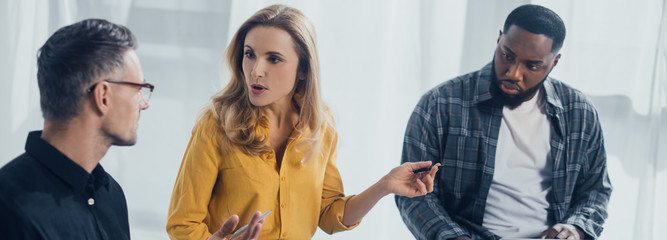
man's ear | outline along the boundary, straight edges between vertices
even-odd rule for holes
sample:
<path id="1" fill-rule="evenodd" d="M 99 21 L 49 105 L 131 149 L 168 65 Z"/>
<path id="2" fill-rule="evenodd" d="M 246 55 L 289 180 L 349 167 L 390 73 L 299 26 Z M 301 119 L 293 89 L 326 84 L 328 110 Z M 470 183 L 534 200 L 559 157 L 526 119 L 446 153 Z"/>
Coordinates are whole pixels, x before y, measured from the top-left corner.
<path id="1" fill-rule="evenodd" d="M 497 40 L 497 44 L 498 44 L 500 40 L 503 33 L 502 30 L 499 30 L 499 34 Z"/>
<path id="2" fill-rule="evenodd" d="M 561 55 L 559 52 L 555 57 L 553 63 L 552 68 L 556 66 L 561 56 Z"/>
<path id="3" fill-rule="evenodd" d="M 95 87 L 93 91 L 93 109 L 97 110 L 100 115 L 105 115 L 109 112 L 110 101 L 111 89 L 109 84 L 104 81 L 100 81 Z"/>

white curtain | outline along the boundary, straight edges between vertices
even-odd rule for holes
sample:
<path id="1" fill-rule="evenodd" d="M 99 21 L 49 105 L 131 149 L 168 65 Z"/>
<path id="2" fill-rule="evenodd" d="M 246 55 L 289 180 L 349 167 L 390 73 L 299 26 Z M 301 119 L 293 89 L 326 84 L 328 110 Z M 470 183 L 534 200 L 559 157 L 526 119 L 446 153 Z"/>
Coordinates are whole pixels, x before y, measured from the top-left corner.
<path id="1" fill-rule="evenodd" d="M 665 147 L 667 132 L 667 39 L 666 6 L 664 0 L 616 1 L 589 0 L 583 1 L 561 1 L 425 0 L 319 1 L 294 0 L 280 2 L 301 9 L 316 26 L 321 64 L 324 97 L 331 107 L 338 124 L 339 140 L 338 163 L 347 195 L 360 193 L 400 162 L 403 135 L 409 116 L 420 96 L 435 85 L 458 75 L 479 69 L 491 60 L 497 37 L 506 16 L 513 8 L 526 3 L 542 4 L 554 10 L 564 19 L 568 31 L 560 62 L 551 75 L 586 93 L 596 104 L 605 134 L 609 172 L 614 189 L 609 206 L 609 216 L 601 239 L 659 239 L 659 229 L 667 224 L 667 157 Z M 123 186 L 128 202 L 132 235 L 134 239 L 165 239 L 166 214 L 173 185 L 193 125 L 199 110 L 227 81 L 219 72 L 222 53 L 238 26 L 253 13 L 276 1 L 160 0 L 49 1 L 45 0 L 2 0 L 0 4 L 1 55 L 0 60 L 0 113 L 0 166 L 22 153 L 27 131 L 41 129 L 42 123 L 36 79 L 36 51 L 54 31 L 63 26 L 85 18 L 103 18 L 128 26 L 139 39 L 138 52 L 147 81 L 156 85 L 150 108 L 141 114 L 138 145 L 131 147 L 112 147 L 101 163 Z M 382 199 L 355 230 L 330 235 L 318 231 L 313 239 L 413 239 L 401 220 L 392 196 Z"/>

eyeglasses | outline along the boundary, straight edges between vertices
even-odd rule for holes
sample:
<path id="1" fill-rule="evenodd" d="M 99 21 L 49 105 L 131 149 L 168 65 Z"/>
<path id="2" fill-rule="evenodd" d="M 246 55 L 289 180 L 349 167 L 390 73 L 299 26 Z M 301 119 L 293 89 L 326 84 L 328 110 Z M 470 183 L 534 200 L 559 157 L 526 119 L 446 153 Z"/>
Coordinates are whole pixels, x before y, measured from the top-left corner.
<path id="1" fill-rule="evenodd" d="M 108 79 L 107 80 L 103 80 L 110 83 L 122 84 L 134 86 L 140 88 L 140 91 L 145 101 L 148 102 L 150 98 L 155 87 L 152 84 L 148 83 L 142 83 L 144 84 L 131 82 L 123 81 L 119 81 Z M 91 93 L 99 82 L 98 82 L 86 90 L 87 93 Z"/>

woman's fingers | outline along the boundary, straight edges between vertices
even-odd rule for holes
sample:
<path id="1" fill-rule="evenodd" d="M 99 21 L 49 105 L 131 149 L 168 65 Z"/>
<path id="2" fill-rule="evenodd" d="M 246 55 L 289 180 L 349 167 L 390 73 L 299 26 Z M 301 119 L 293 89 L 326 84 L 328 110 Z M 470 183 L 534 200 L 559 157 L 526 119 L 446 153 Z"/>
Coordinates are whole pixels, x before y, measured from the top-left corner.
<path id="1" fill-rule="evenodd" d="M 415 189 L 416 191 L 414 195 L 413 193 L 411 197 L 418 196 L 418 195 L 422 195 L 426 194 L 426 187 L 420 178 L 416 179 L 415 184 L 416 184 Z"/>
<path id="2" fill-rule="evenodd" d="M 429 161 L 424 161 L 420 162 L 407 162 L 402 165 L 405 166 L 406 166 L 407 170 L 411 171 L 417 170 L 422 168 L 426 168 L 430 166 L 431 166 L 432 163 Z"/>
<path id="3" fill-rule="evenodd" d="M 427 175 L 426 175 L 422 178 L 422 182 L 425 184 L 427 193 L 429 193 L 433 191 L 433 177 L 429 174 Z"/>
<path id="4" fill-rule="evenodd" d="M 440 163 L 436 163 L 431 169 L 429 173 L 429 176 L 430 174 L 431 178 L 435 178 L 435 176 L 438 170 L 440 170 L 438 166 L 442 165 Z"/>
<path id="5" fill-rule="evenodd" d="M 255 226 L 247 233 L 248 235 L 247 239 L 252 240 L 253 240 L 257 239 L 261 230 L 261 228 L 263 224 L 263 220 L 255 224 Z"/>
<path id="6" fill-rule="evenodd" d="M 233 215 L 227 219 L 222 225 L 219 229 L 219 230 L 214 233 L 209 239 L 212 240 L 226 239 L 225 237 L 233 232 L 237 225 L 239 221 L 239 217 L 237 215 Z"/>

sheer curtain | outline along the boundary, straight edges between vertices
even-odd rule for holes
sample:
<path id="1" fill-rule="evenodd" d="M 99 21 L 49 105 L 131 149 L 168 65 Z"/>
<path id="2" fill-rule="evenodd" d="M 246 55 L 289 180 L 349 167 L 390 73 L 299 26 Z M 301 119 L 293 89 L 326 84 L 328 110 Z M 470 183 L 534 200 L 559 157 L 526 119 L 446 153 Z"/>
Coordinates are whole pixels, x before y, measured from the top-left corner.
<path id="1" fill-rule="evenodd" d="M 447 1 L 428 0 L 418 1 L 317 1 L 293 0 L 280 2 L 300 9 L 312 20 L 316 28 L 322 68 L 323 93 L 338 123 L 339 141 L 338 163 L 347 195 L 360 193 L 399 163 L 404 130 L 413 107 L 423 93 L 437 84 L 461 74 L 479 69 L 491 60 L 497 37 L 506 16 L 516 6 L 527 3 L 542 4 L 554 10 L 564 19 L 568 32 L 562 52 L 563 56 L 552 75 L 587 94 L 597 106 L 605 135 L 610 178 L 615 188 L 609 204 L 609 216 L 602 239 L 657 239 L 659 227 L 667 224 L 667 200 L 667 152 L 661 148 L 667 141 L 667 49 L 664 0 L 619 1 L 493 1 L 489 0 Z M 219 71 L 220 58 L 230 38 L 241 23 L 253 13 L 276 1 L 158 0 L 53 1 L 41 0 L 0 0 L 0 31 L 6 34 L 0 40 L 0 76 L 4 87 L 0 89 L 0 147 L 0 166 L 20 154 L 28 131 L 43 128 L 36 79 L 35 54 L 48 36 L 60 27 L 85 18 L 103 18 L 128 26 L 140 40 L 138 52 L 147 80 L 157 86 L 149 109 L 142 113 L 136 147 L 112 147 L 101 162 L 124 188 L 128 202 L 133 239 L 165 239 L 166 214 L 173 185 L 191 130 L 201 106 L 226 84 L 226 78 Z M 319 231 L 313 239 L 413 239 L 401 220 L 391 196 L 383 198 L 355 230 L 331 235 Z"/>

